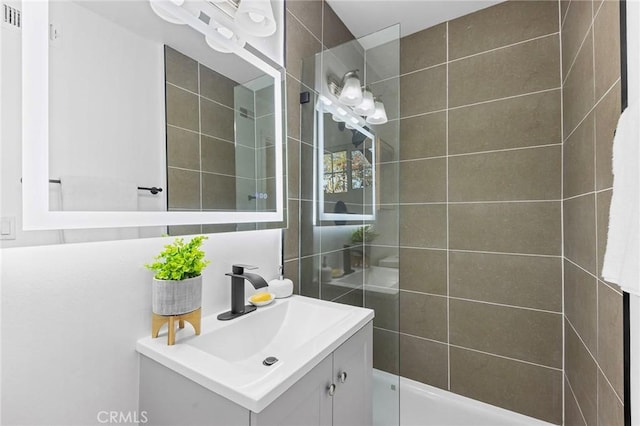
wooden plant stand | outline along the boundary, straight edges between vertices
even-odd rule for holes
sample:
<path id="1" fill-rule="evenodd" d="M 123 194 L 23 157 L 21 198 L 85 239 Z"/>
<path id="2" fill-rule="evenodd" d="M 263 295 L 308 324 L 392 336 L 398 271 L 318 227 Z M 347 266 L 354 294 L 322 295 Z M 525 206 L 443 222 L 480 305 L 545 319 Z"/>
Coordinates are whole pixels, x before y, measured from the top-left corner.
<path id="1" fill-rule="evenodd" d="M 168 345 L 175 345 L 175 333 L 176 335 L 175 324 L 177 319 L 180 330 L 184 328 L 184 321 L 188 322 L 193 326 L 196 335 L 200 335 L 201 329 L 201 308 L 196 309 L 196 310 L 180 315 L 163 316 L 152 312 L 152 338 L 157 338 L 161 327 L 166 323 L 168 323 Z"/>

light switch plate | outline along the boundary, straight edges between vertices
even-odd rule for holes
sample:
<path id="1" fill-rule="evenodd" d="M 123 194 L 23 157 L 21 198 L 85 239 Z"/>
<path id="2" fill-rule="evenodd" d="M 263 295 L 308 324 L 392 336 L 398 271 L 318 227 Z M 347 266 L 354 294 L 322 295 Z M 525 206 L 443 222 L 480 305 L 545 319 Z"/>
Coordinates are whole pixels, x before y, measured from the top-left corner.
<path id="1" fill-rule="evenodd" d="M 0 218 L 0 240 L 16 240 L 16 217 L 7 216 Z"/>

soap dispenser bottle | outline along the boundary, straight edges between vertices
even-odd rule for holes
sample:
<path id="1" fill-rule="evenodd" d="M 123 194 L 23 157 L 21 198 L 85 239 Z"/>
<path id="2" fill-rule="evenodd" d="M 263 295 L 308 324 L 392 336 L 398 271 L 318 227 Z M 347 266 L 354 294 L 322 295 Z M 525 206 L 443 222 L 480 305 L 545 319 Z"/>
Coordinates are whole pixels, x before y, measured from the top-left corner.
<path id="1" fill-rule="evenodd" d="M 324 283 L 328 283 L 332 281 L 332 269 L 331 267 L 327 265 L 327 261 L 326 256 L 324 256 L 321 271 L 321 282 Z"/>
<path id="2" fill-rule="evenodd" d="M 280 274 L 279 278 L 271 280 L 268 284 L 269 292 L 273 293 L 276 298 L 285 298 L 291 296 L 293 292 L 293 281 L 283 276 L 284 269 L 282 265 L 280 267 Z"/>

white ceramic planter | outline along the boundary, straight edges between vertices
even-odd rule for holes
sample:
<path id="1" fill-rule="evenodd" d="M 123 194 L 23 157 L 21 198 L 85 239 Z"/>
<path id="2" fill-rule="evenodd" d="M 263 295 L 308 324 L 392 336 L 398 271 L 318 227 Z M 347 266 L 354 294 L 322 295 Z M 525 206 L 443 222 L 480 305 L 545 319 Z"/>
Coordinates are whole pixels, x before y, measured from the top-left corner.
<path id="1" fill-rule="evenodd" d="M 202 275 L 184 280 L 158 280 L 153 277 L 152 290 L 152 310 L 155 314 L 162 315 L 181 315 L 195 310 L 201 307 L 202 293 Z"/>

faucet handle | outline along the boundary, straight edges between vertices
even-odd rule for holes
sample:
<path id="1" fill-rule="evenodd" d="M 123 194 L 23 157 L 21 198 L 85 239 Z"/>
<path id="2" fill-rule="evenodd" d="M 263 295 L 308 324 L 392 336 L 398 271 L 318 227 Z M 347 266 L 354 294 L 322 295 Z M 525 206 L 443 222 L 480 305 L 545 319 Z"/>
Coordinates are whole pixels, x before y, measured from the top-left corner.
<path id="1" fill-rule="evenodd" d="M 232 267 L 232 272 L 235 274 L 242 274 L 246 268 L 248 270 L 258 269 L 258 267 L 256 266 L 244 264 L 234 264 Z"/>

